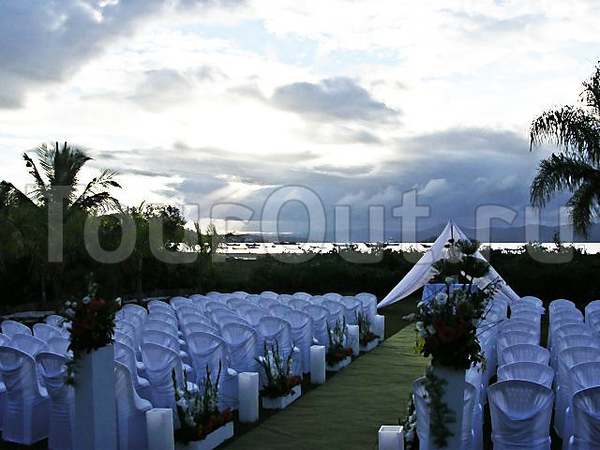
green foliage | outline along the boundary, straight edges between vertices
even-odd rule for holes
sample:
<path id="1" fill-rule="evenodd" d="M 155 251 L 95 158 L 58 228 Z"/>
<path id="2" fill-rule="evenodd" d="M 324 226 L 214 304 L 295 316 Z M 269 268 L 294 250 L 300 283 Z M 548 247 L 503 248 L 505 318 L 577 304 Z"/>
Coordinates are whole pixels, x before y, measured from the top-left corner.
<path id="1" fill-rule="evenodd" d="M 348 357 L 351 357 L 353 353 L 353 349 L 345 347 L 345 330 L 346 326 L 345 319 L 344 317 L 341 323 L 337 320 L 333 330 L 328 326 L 329 345 L 328 346 L 326 356 L 326 361 L 328 366 L 332 366 Z"/>
<path id="2" fill-rule="evenodd" d="M 433 438 L 433 441 L 438 448 L 443 448 L 447 447 L 447 439 L 454 435 L 449 429 L 447 425 L 456 421 L 455 415 L 446 404 L 442 400 L 445 393 L 447 382 L 435 375 L 434 370 L 431 366 L 426 373 L 425 387 L 429 401 L 430 424 L 429 425 L 430 434 Z"/>
<path id="3" fill-rule="evenodd" d="M 356 322 L 359 327 L 359 342 L 361 346 L 365 346 L 378 337 L 370 331 L 371 327 L 371 322 L 368 316 L 360 311 L 358 311 L 356 315 Z"/>

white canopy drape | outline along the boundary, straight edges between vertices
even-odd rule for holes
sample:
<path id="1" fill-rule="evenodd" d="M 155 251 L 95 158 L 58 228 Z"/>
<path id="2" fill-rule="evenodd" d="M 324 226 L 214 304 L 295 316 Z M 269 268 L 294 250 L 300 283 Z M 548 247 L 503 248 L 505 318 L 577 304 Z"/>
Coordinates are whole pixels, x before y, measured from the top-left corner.
<path id="1" fill-rule="evenodd" d="M 424 286 L 433 277 L 432 265 L 437 261 L 445 256 L 446 251 L 445 247 L 450 239 L 461 240 L 469 240 L 458 226 L 449 221 L 439 236 L 433 244 L 402 280 L 396 286 L 376 307 L 381 308 L 403 299 Z M 520 298 L 506 283 L 502 283 L 500 288 L 496 295 L 502 295 L 509 303 Z M 503 280 L 494 268 L 490 266 L 490 273 L 484 278 L 480 280 L 479 285 L 484 286 L 490 282 L 497 279 Z M 480 252 L 477 252 L 475 256 L 479 258 L 484 259 Z"/>

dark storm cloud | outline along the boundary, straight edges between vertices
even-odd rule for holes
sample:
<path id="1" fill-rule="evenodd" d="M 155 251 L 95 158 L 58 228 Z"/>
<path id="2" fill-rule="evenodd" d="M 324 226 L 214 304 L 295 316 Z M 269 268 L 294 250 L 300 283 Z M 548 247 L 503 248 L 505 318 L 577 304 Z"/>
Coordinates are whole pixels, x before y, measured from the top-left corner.
<path id="1" fill-rule="evenodd" d="M 145 20 L 168 12 L 207 7 L 220 4 L 233 5 L 235 1 L 223 2 L 204 0 L 182 0 L 171 2 L 163 0 L 132 0 L 115 2 L 96 0 L 65 0 L 50 2 L 37 2 L 29 0 L 3 0 L 0 4 L 0 71 L 0 108 L 17 108 L 22 106 L 25 95 L 31 90 L 65 81 L 86 62 L 102 53 L 107 46 L 119 39 L 133 35 L 139 25 Z"/>
<path id="2" fill-rule="evenodd" d="M 315 84 L 306 82 L 299 82 L 278 87 L 271 98 L 272 104 L 281 109 L 291 111 L 310 118 L 321 119 L 355 120 L 364 121 L 391 121 L 397 118 L 400 112 L 388 107 L 385 103 L 374 100 L 369 92 L 357 84 L 354 80 L 347 78 L 328 78 Z"/>

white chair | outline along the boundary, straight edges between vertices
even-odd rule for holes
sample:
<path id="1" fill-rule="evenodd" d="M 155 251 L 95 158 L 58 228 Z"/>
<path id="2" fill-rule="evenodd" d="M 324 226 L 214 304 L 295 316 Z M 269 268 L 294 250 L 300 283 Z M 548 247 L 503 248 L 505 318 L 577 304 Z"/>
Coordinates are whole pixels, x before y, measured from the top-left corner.
<path id="1" fill-rule="evenodd" d="M 366 314 L 371 320 L 377 313 L 377 298 L 374 294 L 368 293 L 363 292 L 356 295 L 355 297 L 361 301 L 362 305 L 363 314 Z"/>
<path id="2" fill-rule="evenodd" d="M 211 334 L 198 332 L 188 336 L 189 350 L 192 361 L 196 374 L 196 383 L 202 391 L 208 371 L 210 371 L 211 376 L 211 380 L 215 380 L 220 370 L 221 371 L 219 395 L 219 403 L 221 407 L 230 407 L 232 410 L 237 408 L 238 401 L 237 372 L 231 368 L 229 366 L 226 342 L 221 338 Z"/>
<path id="3" fill-rule="evenodd" d="M 222 310 L 227 311 L 233 313 L 233 310 L 226 304 L 215 301 L 210 301 L 212 302 L 208 302 L 205 306 L 205 310 L 207 314 L 210 314 L 216 311 L 218 311 Z"/>
<path id="4" fill-rule="evenodd" d="M 132 382 L 132 375 L 129 368 L 125 365 L 115 361 L 115 388 L 117 412 L 118 438 L 118 448 L 121 450 L 144 450 L 148 448 L 147 433 L 146 412 L 153 407 L 150 402 L 140 397 L 137 393 Z"/>
<path id="5" fill-rule="evenodd" d="M 533 323 L 528 321 L 514 319 L 510 320 L 509 318 L 505 323 L 502 328 L 502 333 L 509 334 L 515 331 L 521 332 L 525 332 L 534 334 L 538 337 L 537 344 L 540 345 L 540 327 Z"/>
<path id="6" fill-rule="evenodd" d="M 281 304 L 277 301 L 276 297 L 264 297 L 261 293 L 261 297 L 258 301 L 258 306 L 266 310 L 270 310 L 270 308 L 276 305 L 277 305 Z"/>
<path id="7" fill-rule="evenodd" d="M 304 312 L 293 310 L 287 312 L 284 318 L 291 326 L 291 328 L 293 343 L 300 351 L 302 364 L 302 372 L 306 373 L 310 372 L 310 348 L 313 344 L 313 320 L 311 316 Z"/>
<path id="8" fill-rule="evenodd" d="M 72 357 L 72 352 L 68 348 L 70 344 L 70 340 L 66 338 L 62 337 L 55 337 L 57 338 L 52 338 L 48 340 L 47 346 L 47 350 L 51 352 L 60 354 L 66 356 Z"/>
<path id="9" fill-rule="evenodd" d="M 241 297 L 233 297 L 227 300 L 227 304 L 232 310 L 237 311 L 238 308 L 248 304 L 248 301 Z"/>
<path id="10" fill-rule="evenodd" d="M 142 336 L 142 340 L 144 333 L 150 330 L 156 330 L 164 332 L 178 338 L 180 347 L 185 348 L 186 344 L 185 340 L 179 339 L 179 333 L 178 328 L 171 323 L 166 322 L 161 320 L 147 320 L 143 327 Z"/>
<path id="11" fill-rule="evenodd" d="M 412 385 L 413 399 L 417 416 L 417 434 L 419 438 L 420 450 L 430 450 L 429 433 L 430 422 L 429 415 L 429 401 L 427 392 L 425 388 L 425 383 L 426 379 L 423 377 L 414 381 Z M 478 404 L 477 389 L 471 383 L 465 382 L 464 403 L 461 442 L 460 450 L 472 450 L 474 433 L 472 428 L 473 416 L 476 402 Z"/>
<path id="12" fill-rule="evenodd" d="M 568 444 L 568 450 L 589 450 L 598 448 L 600 441 L 600 387 L 597 386 L 581 390 L 574 394 L 572 402 L 574 416 L 572 433 L 569 437 Z"/>
<path id="13" fill-rule="evenodd" d="M 244 291 L 236 291 L 231 294 L 233 297 L 242 298 L 242 299 L 247 297 L 250 294 Z"/>
<path id="14" fill-rule="evenodd" d="M 239 373 L 244 372 L 258 372 L 258 364 L 257 359 L 259 355 L 259 342 L 258 333 L 252 328 L 246 325 L 234 323 L 231 323 L 224 326 L 221 331 L 222 337 L 226 344 L 228 356 L 230 361 L 230 367 Z"/>
<path id="15" fill-rule="evenodd" d="M 3 334 L 7 336 L 12 339 L 16 334 L 21 334 L 32 335 L 32 330 L 28 327 L 22 323 L 11 320 L 4 320 L 0 326 Z"/>
<path id="16" fill-rule="evenodd" d="M 329 292 L 325 294 L 322 295 L 327 299 L 336 301 L 340 301 L 340 300 L 342 297 L 342 295 L 338 293 L 334 292 Z"/>
<path id="17" fill-rule="evenodd" d="M 322 306 L 328 309 L 329 313 L 327 320 L 330 329 L 333 330 L 338 322 L 341 326 L 344 320 L 345 309 L 343 304 L 337 301 L 331 300 L 325 300 L 322 302 Z"/>
<path id="18" fill-rule="evenodd" d="M 576 309 L 576 306 L 572 301 L 564 299 L 558 299 L 551 302 L 550 302 L 549 306 L 549 310 L 551 317 L 555 311 L 562 309 Z"/>
<path id="19" fill-rule="evenodd" d="M 116 341 L 114 344 L 114 348 L 115 360 L 125 365 L 129 370 L 133 385 L 140 396 L 145 399 L 150 400 L 151 398 L 151 390 L 149 381 L 145 378 L 139 375 L 138 370 L 138 362 L 135 356 L 135 351 L 129 346 L 127 344 Z"/>
<path id="20" fill-rule="evenodd" d="M 581 363 L 588 362 L 600 361 L 600 350 L 592 347 L 571 347 L 561 351 L 558 355 L 557 388 L 556 394 L 555 415 L 554 426 L 557 433 L 562 439 L 564 436 L 564 431 L 566 420 L 566 410 L 570 403 L 573 393 L 571 390 L 571 381 L 569 377 L 571 368 Z"/>
<path id="21" fill-rule="evenodd" d="M 344 314 L 345 320 L 347 325 L 357 325 L 357 316 L 358 312 L 362 312 L 362 304 L 360 300 L 353 296 L 343 296 L 339 301 L 343 304 L 344 308 Z"/>
<path id="22" fill-rule="evenodd" d="M 546 364 L 535 362 L 528 362 L 516 362 L 504 365 L 498 368 L 497 376 L 498 381 L 517 380 L 527 381 L 541 384 L 551 389 L 555 373 L 553 369 Z M 524 346 L 529 344 L 520 344 Z"/>
<path id="23" fill-rule="evenodd" d="M 534 310 L 519 310 L 511 314 L 510 319 L 514 319 L 527 320 L 533 322 L 539 326 L 541 322 L 541 316 L 539 312 Z"/>
<path id="24" fill-rule="evenodd" d="M 11 347 L 21 350 L 33 357 L 34 357 L 39 353 L 43 351 L 47 351 L 47 343 L 33 336 L 22 334 L 18 334 L 13 336 L 11 343 Z"/>
<path id="25" fill-rule="evenodd" d="M 293 294 L 293 297 L 296 298 L 304 300 L 308 300 L 312 297 L 311 294 L 309 294 L 305 292 L 297 292 Z"/>
<path id="26" fill-rule="evenodd" d="M 502 353 L 501 356 L 502 365 L 523 362 L 533 362 L 541 364 L 548 365 L 550 358 L 550 352 L 546 349 L 535 344 L 516 344 L 505 348 Z"/>
<path id="27" fill-rule="evenodd" d="M 282 304 L 284 305 L 288 305 L 291 300 L 295 298 L 292 295 L 288 294 L 279 294 L 277 298 L 277 301 Z"/>
<path id="28" fill-rule="evenodd" d="M 183 361 L 189 361 L 188 355 L 185 351 L 181 349 L 180 340 L 175 336 L 171 333 L 159 330 L 145 330 L 142 336 L 142 343 L 153 343 L 161 345 L 170 348 L 178 353 Z M 186 369 L 186 372 L 190 372 L 190 369 L 184 365 L 184 369 Z"/>
<path id="29" fill-rule="evenodd" d="M 39 323 L 33 325 L 33 336 L 40 339 L 45 342 L 48 342 L 49 339 L 55 337 L 64 337 L 60 329 L 50 325 Z"/>
<path id="30" fill-rule="evenodd" d="M 146 324 L 150 321 L 157 321 L 155 320 L 166 322 L 168 323 L 177 329 L 178 327 L 178 320 L 177 316 L 164 312 L 159 312 L 151 311 L 146 318 Z"/>
<path id="31" fill-rule="evenodd" d="M 267 316 L 261 319 L 257 328 L 259 336 L 259 354 L 264 356 L 264 343 L 269 351 L 276 344 L 279 349 L 279 353 L 284 362 L 292 354 L 292 360 L 291 375 L 302 375 L 301 357 L 300 350 L 294 346 L 292 337 L 291 326 L 287 321 L 279 318 Z"/>
<path id="32" fill-rule="evenodd" d="M 591 362 L 585 362 L 571 367 L 570 371 L 571 391 L 574 393 L 580 390 L 589 388 L 591 387 L 600 386 L 600 361 L 593 361 Z"/>
<path id="33" fill-rule="evenodd" d="M 75 408 L 75 395 L 73 386 L 65 385 L 65 378 L 67 370 L 67 363 L 71 359 L 63 355 L 49 352 L 41 352 L 35 357 L 48 394 L 50 410 L 48 432 L 48 448 L 54 450 L 70 450 L 72 447 L 72 425 L 74 420 Z"/>
<path id="34" fill-rule="evenodd" d="M 175 428 L 179 428 L 179 419 L 176 413 L 175 394 L 172 378 L 172 373 L 174 370 L 176 380 L 179 388 L 183 388 L 184 384 L 184 379 L 182 363 L 179 354 L 171 349 L 157 344 L 149 343 L 144 343 L 141 347 L 141 351 L 148 379 L 151 389 L 151 403 L 156 408 L 171 408 L 173 412 Z M 188 380 L 188 389 L 192 391 L 198 392 L 197 386 Z"/>
<path id="35" fill-rule="evenodd" d="M 185 306 L 193 306 L 193 302 L 189 298 L 181 297 L 174 297 L 169 300 L 169 304 L 176 310 L 180 308 L 178 307 Z"/>
<path id="36" fill-rule="evenodd" d="M 310 305 L 306 307 L 302 311 L 310 315 L 313 320 L 313 339 L 320 345 L 328 347 L 329 343 L 329 340 L 327 324 L 327 319 L 329 316 L 329 310 L 322 306 L 314 305 Z"/>
<path id="37" fill-rule="evenodd" d="M 497 354 L 498 358 L 498 365 L 503 365 L 502 354 L 505 348 L 513 345 L 525 343 L 537 345 L 538 339 L 537 335 L 531 333 L 525 332 L 513 331 L 509 333 L 499 333 L 496 343 Z"/>
<path id="38" fill-rule="evenodd" d="M 255 306 L 245 310 L 241 317 L 245 320 L 254 328 L 258 327 L 261 319 L 268 316 L 268 312 L 265 311 L 261 308 Z"/>
<path id="39" fill-rule="evenodd" d="M 259 295 L 262 297 L 273 299 L 277 299 L 278 295 L 280 295 L 273 291 L 264 291 Z"/>
<path id="40" fill-rule="evenodd" d="M 47 316 L 44 320 L 46 324 L 59 328 L 61 328 L 61 327 L 63 323 L 66 319 L 62 316 L 54 314 L 50 314 L 52 315 Z"/>
<path id="41" fill-rule="evenodd" d="M 2 437 L 4 441 L 13 442 L 25 445 L 30 445 L 48 437 L 48 423 L 49 403 L 47 390 L 39 385 L 37 376 L 36 363 L 33 357 L 22 351 L 11 347 L 0 346 L 0 370 L 7 391 L 6 404 L 4 411 Z"/>
<path id="42" fill-rule="evenodd" d="M 186 339 L 191 334 L 198 332 L 203 332 L 212 334 L 218 336 L 222 333 L 211 324 L 209 325 L 203 322 L 191 322 L 186 325 L 185 328 Z"/>
<path id="43" fill-rule="evenodd" d="M 306 307 L 311 305 L 311 303 L 307 300 L 300 298 L 298 298 L 294 297 L 293 299 L 289 301 L 288 306 L 289 306 L 297 310 L 301 311 Z"/>
<path id="44" fill-rule="evenodd" d="M 518 380 L 510 380 L 496 382 L 488 388 L 488 397 L 492 426 L 492 440 L 495 450 L 510 450 L 519 448 L 535 450 L 550 450 L 550 440 L 549 431 L 554 395 L 552 390 L 541 384 Z"/>
<path id="45" fill-rule="evenodd" d="M 127 315 L 131 314 L 145 318 L 145 317 L 148 313 L 148 311 L 143 307 L 139 305 L 133 303 L 129 303 L 122 306 L 121 310 L 124 311 Z"/>
<path id="46" fill-rule="evenodd" d="M 270 315 L 280 318 L 284 318 L 287 313 L 295 310 L 291 307 L 286 305 L 279 304 L 277 304 L 270 307 L 269 310 Z"/>

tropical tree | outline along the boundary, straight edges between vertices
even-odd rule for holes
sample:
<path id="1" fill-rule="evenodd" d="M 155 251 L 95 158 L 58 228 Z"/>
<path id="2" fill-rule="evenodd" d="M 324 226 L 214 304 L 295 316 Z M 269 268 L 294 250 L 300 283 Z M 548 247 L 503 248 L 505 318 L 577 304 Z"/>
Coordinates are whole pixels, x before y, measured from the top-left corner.
<path id="1" fill-rule="evenodd" d="M 48 236 L 53 230 L 48 216 L 59 208 L 62 213 L 61 226 L 71 223 L 90 213 L 100 212 L 120 207 L 119 203 L 107 190 L 121 187 L 114 179 L 116 172 L 109 170 L 104 170 L 81 188 L 79 184 L 79 175 L 84 165 L 92 159 L 85 151 L 69 146 L 66 141 L 61 147 L 56 141 L 55 145 L 42 144 L 37 150 L 38 165 L 29 154 L 23 152 L 23 158 L 33 180 L 32 189 L 26 194 L 7 181 L 0 181 L 0 216 L 5 217 L 3 228 L 5 229 L 0 246 L 4 251 L 0 253 L 5 258 L 10 254 L 27 255 L 31 262 L 32 277 L 40 284 L 40 293 L 42 302 L 46 302 L 46 284 L 49 268 L 49 243 Z"/>
<path id="2" fill-rule="evenodd" d="M 567 190 L 572 194 L 567 203 L 571 209 L 570 213 L 575 229 L 587 237 L 591 226 L 600 214 L 600 61 L 589 80 L 583 82 L 583 87 L 578 106 L 564 106 L 544 112 L 532 122 L 530 130 L 530 149 L 546 142 L 556 144 L 561 151 L 553 154 L 540 162 L 537 174 L 532 182 L 530 190 L 531 201 L 535 205 L 543 207 L 560 192 Z"/>

